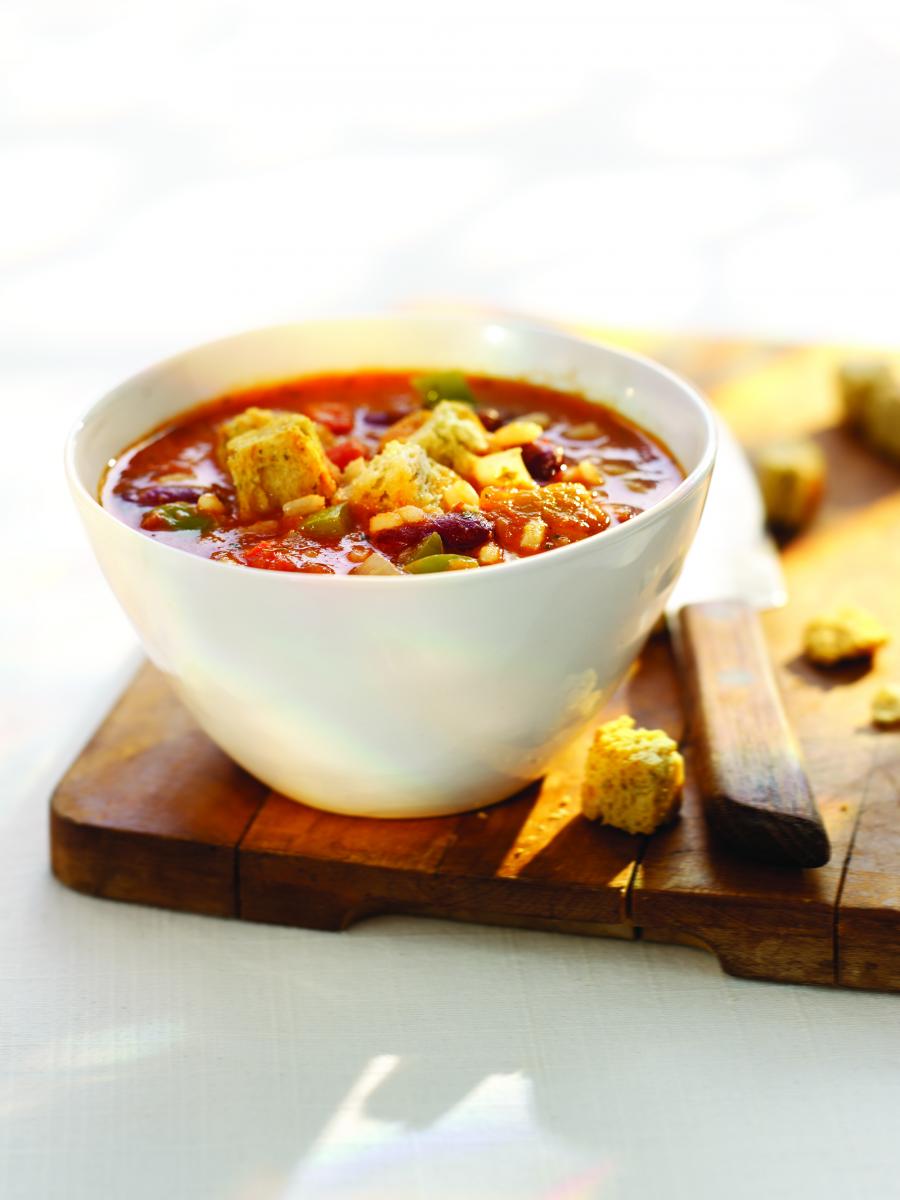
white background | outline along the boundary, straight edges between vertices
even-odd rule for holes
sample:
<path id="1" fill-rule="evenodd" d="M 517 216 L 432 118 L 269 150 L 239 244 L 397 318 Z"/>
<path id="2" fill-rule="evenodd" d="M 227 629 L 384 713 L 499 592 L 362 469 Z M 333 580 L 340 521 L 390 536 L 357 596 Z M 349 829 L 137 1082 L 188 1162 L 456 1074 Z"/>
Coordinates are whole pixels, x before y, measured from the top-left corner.
<path id="1" fill-rule="evenodd" d="M 48 878 L 45 817 L 49 789 L 134 665 L 134 640 L 95 570 L 70 512 L 58 462 L 64 429 L 101 390 L 155 358 L 205 337 L 297 316 L 399 304 L 469 301 L 592 323 L 896 343 L 900 310 L 900 24 L 895 3 L 486 3 L 273 3 L 7 0 L 0 10 L 0 530 L 3 567 L 0 834 L 0 1195 L 5 1199 L 285 1200 L 292 1197 L 757 1198 L 880 1200 L 900 1194 L 900 1006 L 895 998 L 733 982 L 699 952 L 397 919 L 373 921 L 341 937 L 191 918 L 101 903 L 66 892 Z"/>

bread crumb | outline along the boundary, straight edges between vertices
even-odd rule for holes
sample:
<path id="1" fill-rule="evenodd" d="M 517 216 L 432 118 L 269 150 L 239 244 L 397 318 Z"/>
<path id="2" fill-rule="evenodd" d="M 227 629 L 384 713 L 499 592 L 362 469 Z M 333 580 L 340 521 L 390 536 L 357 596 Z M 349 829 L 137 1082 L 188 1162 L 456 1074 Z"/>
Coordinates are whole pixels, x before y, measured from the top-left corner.
<path id="1" fill-rule="evenodd" d="M 871 713 L 873 723 L 879 726 L 886 727 L 900 725 L 900 684 L 893 683 L 884 685 L 872 698 Z"/>
<path id="2" fill-rule="evenodd" d="M 622 716 L 599 727 L 588 752 L 582 792 L 582 811 L 588 819 L 601 821 L 632 834 L 649 834 L 675 817 L 680 807 L 685 765 L 675 741 L 663 731 L 638 728 L 631 716 Z"/>
<path id="3" fill-rule="evenodd" d="M 862 658 L 871 658 L 877 649 L 888 641 L 888 634 L 878 620 L 865 610 L 850 606 L 846 606 L 818 615 L 807 624 L 804 634 L 804 653 L 808 660 L 818 665 L 830 665 L 844 661 Z"/>

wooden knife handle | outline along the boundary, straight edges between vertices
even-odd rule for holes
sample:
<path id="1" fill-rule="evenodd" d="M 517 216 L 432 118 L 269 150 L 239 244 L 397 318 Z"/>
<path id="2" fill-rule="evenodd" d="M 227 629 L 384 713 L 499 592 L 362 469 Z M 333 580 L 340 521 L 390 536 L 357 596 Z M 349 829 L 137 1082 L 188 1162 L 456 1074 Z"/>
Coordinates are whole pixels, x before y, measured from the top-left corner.
<path id="1" fill-rule="evenodd" d="M 805 867 L 823 866 L 830 857 L 830 845 L 807 778 L 798 746 L 786 718 L 755 609 L 740 601 L 688 604 L 680 613 L 681 654 L 692 705 L 693 740 L 698 780 L 708 820 L 714 832 L 740 853 L 764 862 Z"/>

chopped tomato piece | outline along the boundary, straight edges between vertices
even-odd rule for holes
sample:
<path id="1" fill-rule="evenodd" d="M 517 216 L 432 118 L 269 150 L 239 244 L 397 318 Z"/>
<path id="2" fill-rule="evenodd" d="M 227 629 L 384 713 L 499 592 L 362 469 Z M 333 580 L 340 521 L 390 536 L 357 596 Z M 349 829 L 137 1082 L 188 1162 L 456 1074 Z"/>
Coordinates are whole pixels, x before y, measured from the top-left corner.
<path id="1" fill-rule="evenodd" d="M 577 483 L 557 483 L 540 488 L 518 489 L 490 486 L 481 493 L 481 507 L 495 522 L 496 539 L 502 548 L 525 555 L 579 541 L 608 527 L 611 523 L 609 514 L 587 488 Z"/>
<path id="2" fill-rule="evenodd" d="M 327 457 L 338 467 L 342 469 L 350 462 L 356 458 L 367 457 L 367 451 L 365 445 L 357 439 L 347 438 L 326 449 Z"/>
<path id="3" fill-rule="evenodd" d="M 354 419 L 353 411 L 350 405 L 337 401 L 316 401 L 308 405 L 307 413 L 311 419 L 325 426 L 333 433 L 338 436 L 349 433 L 353 427 Z"/>
<path id="4" fill-rule="evenodd" d="M 286 539 L 270 539 L 254 544 L 246 549 L 243 556 L 246 564 L 252 567 L 269 570 L 309 573 L 334 573 L 331 567 L 310 557 L 308 543 L 300 543 Z"/>

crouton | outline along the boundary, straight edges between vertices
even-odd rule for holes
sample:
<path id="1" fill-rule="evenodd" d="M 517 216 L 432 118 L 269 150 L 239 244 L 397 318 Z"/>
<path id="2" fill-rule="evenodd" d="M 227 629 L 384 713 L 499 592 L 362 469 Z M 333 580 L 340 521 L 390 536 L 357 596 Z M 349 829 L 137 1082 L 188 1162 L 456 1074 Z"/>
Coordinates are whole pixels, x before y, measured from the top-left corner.
<path id="1" fill-rule="evenodd" d="M 883 685 L 873 697 L 871 708 L 872 722 L 877 725 L 886 727 L 900 725 L 900 684 L 895 683 Z"/>
<path id="2" fill-rule="evenodd" d="M 684 779 L 684 764 L 675 741 L 662 731 L 637 728 L 631 716 L 622 716 L 605 724 L 598 729 L 588 753 L 582 790 L 582 810 L 585 817 L 608 824 L 632 834 L 650 834 L 663 824 L 673 819 L 679 810 Z"/>
<path id="3" fill-rule="evenodd" d="M 458 485 L 464 482 L 452 469 L 433 461 L 421 446 L 413 442 L 392 441 L 377 455 L 367 462 L 358 475 L 350 481 L 345 490 L 346 497 L 354 508 L 368 514 L 393 511 L 411 505 L 426 510 L 437 510 L 444 506 L 444 495 L 453 496 L 459 493 Z"/>
<path id="4" fill-rule="evenodd" d="M 336 485 L 314 423 L 302 414 L 283 414 L 278 419 L 236 426 L 240 431 L 227 438 L 224 447 L 225 465 L 235 485 L 239 516 L 242 521 L 255 520 L 281 510 L 285 503 L 305 495 L 318 494 L 328 499 L 334 493 Z M 265 412 L 265 410 L 247 410 L 241 417 Z"/>
<path id="5" fill-rule="evenodd" d="M 768 522 L 773 528 L 794 533 L 809 524 L 819 507 L 825 488 L 826 468 L 825 459 L 820 447 L 810 439 L 774 443 L 760 448 L 752 455 Z"/>
<path id="6" fill-rule="evenodd" d="M 886 363 L 876 360 L 860 360 L 844 363 L 838 371 L 838 386 L 846 419 L 874 449 L 900 461 L 900 387 Z"/>
<path id="7" fill-rule="evenodd" d="M 279 410 L 261 408 L 254 406 L 250 406 L 223 423 L 219 431 L 223 445 L 232 439 L 244 433 L 271 425 L 283 423 L 295 414 Z"/>
<path id="8" fill-rule="evenodd" d="M 863 609 L 847 606 L 819 615 L 807 624 L 804 635 L 804 653 L 808 660 L 819 665 L 830 665 L 849 660 L 872 657 L 876 650 L 887 642 L 888 634 L 877 619 Z"/>
<path id="9" fill-rule="evenodd" d="M 386 429 L 379 439 L 379 448 L 384 449 L 390 441 L 405 441 L 420 429 L 429 420 L 430 414 L 426 409 L 418 408 L 403 415 Z"/>
<path id="10" fill-rule="evenodd" d="M 842 402 L 845 417 L 851 425 L 860 425 L 871 398 L 885 390 L 891 391 L 894 385 L 890 370 L 884 362 L 871 359 L 860 359 L 846 362 L 840 366 L 837 376 L 838 391 Z"/>
<path id="11" fill-rule="evenodd" d="M 422 426 L 409 437 L 409 441 L 421 446 L 433 460 L 458 471 L 464 470 L 470 455 L 486 453 L 490 445 L 489 436 L 478 416 L 469 405 L 458 401 L 443 400 L 438 403 Z"/>
<path id="12" fill-rule="evenodd" d="M 888 387 L 883 387 L 869 396 L 860 417 L 860 428 L 865 439 L 872 448 L 900 462 L 900 387 L 895 383 Z"/>

